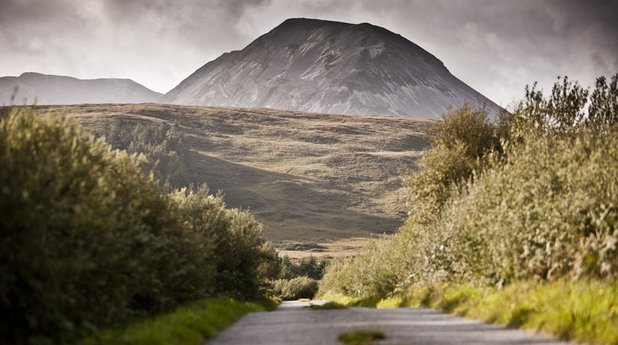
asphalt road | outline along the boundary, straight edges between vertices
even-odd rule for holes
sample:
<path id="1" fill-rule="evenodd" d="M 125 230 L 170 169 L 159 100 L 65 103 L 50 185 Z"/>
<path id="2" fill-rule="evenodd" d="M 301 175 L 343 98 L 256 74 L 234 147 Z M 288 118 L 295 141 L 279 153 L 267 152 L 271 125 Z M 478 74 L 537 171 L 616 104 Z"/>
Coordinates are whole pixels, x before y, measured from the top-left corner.
<path id="1" fill-rule="evenodd" d="M 414 308 L 384 309 L 359 308 L 324 310 L 310 310 L 307 303 L 295 302 L 284 302 L 276 311 L 270 312 L 250 313 L 207 343 L 211 345 L 284 345 L 314 345 L 343 344 L 336 339 L 340 334 L 356 330 L 375 330 L 383 332 L 386 336 L 385 340 L 376 341 L 372 344 L 422 345 L 437 344 L 506 344 L 510 345 L 533 344 L 567 344 L 526 332 L 510 329 L 450 315 L 432 309 Z"/>

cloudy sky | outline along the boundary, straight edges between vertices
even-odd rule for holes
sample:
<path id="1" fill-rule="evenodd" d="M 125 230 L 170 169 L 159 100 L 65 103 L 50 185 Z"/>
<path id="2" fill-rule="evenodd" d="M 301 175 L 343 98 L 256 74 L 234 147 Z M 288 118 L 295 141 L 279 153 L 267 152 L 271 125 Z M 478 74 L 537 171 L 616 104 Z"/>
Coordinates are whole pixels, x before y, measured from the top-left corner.
<path id="1" fill-rule="evenodd" d="M 230 50 L 238 50 L 290 17 L 318 18 L 356 23 L 369 22 L 400 34 L 424 48 L 443 61 L 452 73 L 497 103 L 506 106 L 522 96 L 524 85 L 537 81 L 545 88 L 550 87 L 557 75 L 567 75 L 589 86 L 598 75 L 610 75 L 618 72 L 618 0 L 517 0 L 432 0 L 338 0 L 11 0 L 0 0 L 0 76 L 15 75 L 28 71 L 88 78 L 111 77 L 130 78 L 156 91 L 167 92 L 203 64 Z"/>

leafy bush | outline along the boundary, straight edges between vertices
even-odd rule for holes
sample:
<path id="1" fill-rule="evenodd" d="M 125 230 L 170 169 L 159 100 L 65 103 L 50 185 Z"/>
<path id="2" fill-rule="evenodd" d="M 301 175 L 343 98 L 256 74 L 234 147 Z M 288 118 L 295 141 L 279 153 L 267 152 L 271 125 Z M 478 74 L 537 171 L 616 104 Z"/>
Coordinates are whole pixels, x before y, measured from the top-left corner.
<path id="1" fill-rule="evenodd" d="M 159 180 L 168 182 L 175 187 L 186 186 L 189 174 L 189 165 L 187 155 L 190 149 L 186 136 L 175 126 L 158 122 L 136 123 L 118 120 L 107 124 L 101 128 L 93 128 L 92 131 L 95 136 L 102 137 L 116 149 L 124 150 L 130 153 L 142 154 L 146 159 L 142 167 L 143 171 L 148 172 L 152 171 Z"/>
<path id="2" fill-rule="evenodd" d="M 321 279 L 327 266 L 327 261 L 323 260 L 319 260 L 312 256 L 308 258 L 301 258 L 298 262 L 294 262 L 287 256 L 279 259 L 279 269 L 278 278 L 289 280 L 294 278 L 304 276 L 317 280 Z"/>
<path id="3" fill-rule="evenodd" d="M 602 133 L 606 129 L 615 126 L 618 122 L 618 74 L 614 74 L 608 86 L 605 76 L 598 78 L 592 93 L 575 82 L 570 82 L 566 76 L 554 84 L 550 96 L 545 97 L 542 91 L 536 89 L 536 82 L 532 87 L 526 86 L 524 100 L 520 102 L 514 113 L 511 129 L 513 138 L 520 140 L 527 134 L 548 134 L 556 136 L 576 133 L 587 130 L 592 130 L 597 133 Z"/>
<path id="4" fill-rule="evenodd" d="M 486 109 L 482 108 L 474 109 L 466 104 L 462 108 L 453 110 L 446 114 L 441 121 L 437 123 L 435 132 L 431 136 L 432 149 L 425 153 L 421 159 L 420 164 L 422 168 L 419 172 L 408 177 L 408 182 L 411 192 L 412 205 L 411 210 L 414 221 L 423 223 L 432 221 L 440 212 L 445 202 L 449 199 L 453 186 L 470 178 L 474 170 L 481 167 L 482 158 L 490 152 L 501 147 L 496 128 L 488 122 L 488 114 Z"/>
<path id="5" fill-rule="evenodd" d="M 411 263 L 421 262 L 421 252 L 417 250 L 422 239 L 418 238 L 418 233 L 413 233 L 409 231 L 400 231 L 397 235 L 375 239 L 366 246 L 361 253 L 353 258 L 336 261 L 329 265 L 323 278 L 320 282 L 319 296 L 329 292 L 341 293 L 346 296 L 364 298 L 364 299 L 387 295 L 394 291 L 408 278 L 417 276 L 409 269 Z"/>
<path id="6" fill-rule="evenodd" d="M 223 292 L 246 298 L 258 295 L 265 284 L 264 266 L 272 265 L 275 259 L 274 250 L 260 238 L 261 225 L 245 212 L 226 209 L 220 197 L 208 196 L 205 187 L 189 192 L 185 190 L 168 193 L 168 188 L 157 181 L 152 174 L 146 175 L 140 169 L 141 157 L 112 149 L 102 140 L 95 140 L 60 119 L 43 118 L 30 108 L 16 108 L 0 119 L 0 275 L 0 343 L 65 343 L 88 330 L 122 321 L 137 315 L 167 310 L 185 302 Z"/>
<path id="7" fill-rule="evenodd" d="M 591 95 L 590 100 L 590 105 L 588 109 L 588 116 L 585 121 L 586 126 L 600 132 L 606 128 L 618 124 L 618 73 L 611 78 L 611 80 L 608 86 L 605 76 L 597 79 L 594 90 Z"/>
<path id="8" fill-rule="evenodd" d="M 513 279 L 530 278 L 541 280 L 552 280 L 562 276 L 604 278 L 615 277 L 618 268 L 617 233 L 618 208 L 618 132 L 614 131 L 605 138 L 589 132 L 568 140 L 549 137 L 527 138 L 527 145 L 512 150 L 506 163 L 489 170 L 463 193 L 454 198 L 438 227 L 447 231 L 445 242 L 441 244 L 449 254 L 444 256 L 448 261 L 457 261 L 458 270 L 474 279 L 486 278 L 490 283 L 505 282 Z"/>
<path id="9" fill-rule="evenodd" d="M 318 282 L 314 279 L 306 277 L 297 277 L 289 280 L 280 279 L 275 281 L 273 288 L 275 295 L 285 300 L 294 300 L 302 298 L 306 298 L 310 299 L 313 298 L 318 290 Z"/>
<path id="10" fill-rule="evenodd" d="M 527 89 L 526 98 L 513 115 L 502 118 L 494 132 L 483 125 L 482 116 L 464 116 L 455 112 L 445 119 L 438 128 L 448 128 L 448 135 L 439 130 L 432 149 L 424 156 L 422 169 L 410 178 L 413 197 L 412 214 L 396 236 L 375 241 L 358 256 L 330 266 L 320 285 L 320 294 L 332 292 L 363 298 L 384 296 L 412 284 L 430 284 L 443 281 L 501 285 L 520 279 L 550 281 L 562 278 L 616 279 L 618 264 L 618 224 L 618 144 L 616 74 L 608 87 L 604 78 L 599 78 L 591 97 L 593 103 L 586 108 L 589 91 L 565 78 L 554 86 L 550 98 L 545 99 L 540 91 Z M 470 112 L 465 106 L 461 113 Z"/>

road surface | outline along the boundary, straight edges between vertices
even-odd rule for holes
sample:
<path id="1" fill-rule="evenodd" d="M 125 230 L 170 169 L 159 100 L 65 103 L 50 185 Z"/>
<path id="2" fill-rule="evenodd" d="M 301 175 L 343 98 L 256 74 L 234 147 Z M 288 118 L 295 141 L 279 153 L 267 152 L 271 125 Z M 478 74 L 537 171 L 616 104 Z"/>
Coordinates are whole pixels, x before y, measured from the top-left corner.
<path id="1" fill-rule="evenodd" d="M 567 344 L 526 332 L 515 330 L 454 316 L 430 309 L 416 308 L 383 309 L 359 308 L 320 310 L 308 309 L 308 302 L 284 302 L 273 312 L 250 313 L 215 337 L 208 341 L 209 345 L 328 345 L 342 345 L 337 339 L 340 334 L 357 330 L 374 330 L 383 332 L 386 336 L 385 340 L 376 341 L 372 344 L 422 345 L 439 344 L 499 344 L 512 345 L 535 344 Z"/>

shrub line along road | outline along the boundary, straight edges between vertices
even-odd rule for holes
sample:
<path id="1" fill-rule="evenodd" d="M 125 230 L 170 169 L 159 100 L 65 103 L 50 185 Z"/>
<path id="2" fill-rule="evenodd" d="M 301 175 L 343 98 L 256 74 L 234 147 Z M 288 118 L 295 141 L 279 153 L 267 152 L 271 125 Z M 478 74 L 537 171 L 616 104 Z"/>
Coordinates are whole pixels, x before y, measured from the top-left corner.
<path id="1" fill-rule="evenodd" d="M 400 344 L 419 345 L 442 344 L 497 344 L 512 345 L 535 344 L 569 344 L 518 330 L 487 324 L 482 322 L 454 316 L 430 309 L 416 308 L 383 309 L 363 308 L 336 309 L 326 310 L 312 310 L 308 308 L 309 303 L 295 302 L 283 302 L 276 311 L 252 313 L 246 315 L 240 320 L 209 341 L 208 345 L 281 345 L 285 344 L 300 345 L 316 345 L 343 344 L 336 339 L 340 334 L 357 330 L 372 330 L 381 331 L 386 335 L 386 339 L 374 342 L 374 344 Z"/>

